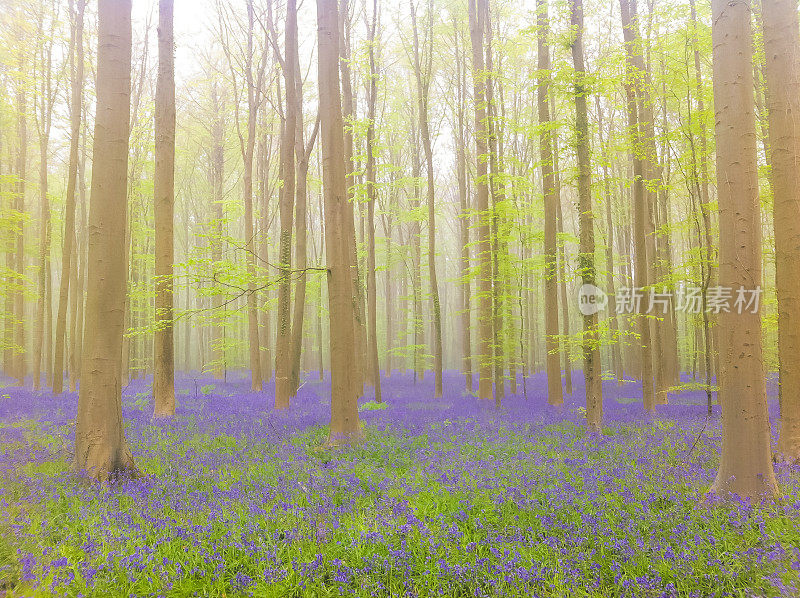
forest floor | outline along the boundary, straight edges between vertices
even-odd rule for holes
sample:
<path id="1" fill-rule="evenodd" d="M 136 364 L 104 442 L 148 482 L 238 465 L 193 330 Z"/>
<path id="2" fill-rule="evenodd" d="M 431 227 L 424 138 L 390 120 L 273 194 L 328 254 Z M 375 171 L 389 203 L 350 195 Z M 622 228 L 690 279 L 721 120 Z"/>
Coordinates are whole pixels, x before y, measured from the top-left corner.
<path id="1" fill-rule="evenodd" d="M 604 382 L 606 424 L 602 436 L 587 436 L 582 425 L 582 376 L 576 371 L 574 393 L 560 412 L 546 407 L 543 373 L 526 380 L 527 395 L 506 396 L 501 410 L 464 393 L 463 376 L 446 373 L 444 399 L 432 399 L 432 375 L 415 385 L 409 373 L 384 378 L 385 409 L 361 400 L 365 442 L 353 448 L 325 449 L 330 381 L 306 381 L 288 413 L 274 411 L 272 388 L 254 394 L 242 373 L 222 384 L 204 375 L 181 374 L 177 380 L 178 408 L 173 422 L 151 422 L 152 400 L 147 381 L 135 380 L 123 390 L 126 433 L 143 478 L 110 487 L 81 484 L 70 472 L 77 394 L 59 396 L 8 386 L 0 389 L 0 593 L 9 596 L 540 596 L 797 596 L 800 588 L 800 471 L 783 467 L 777 471 L 785 497 L 782 503 L 761 506 L 713 503 L 703 499 L 718 466 L 719 413 L 707 421 L 703 392 L 687 390 L 676 394 L 650 420 L 642 415 L 639 385 Z"/>

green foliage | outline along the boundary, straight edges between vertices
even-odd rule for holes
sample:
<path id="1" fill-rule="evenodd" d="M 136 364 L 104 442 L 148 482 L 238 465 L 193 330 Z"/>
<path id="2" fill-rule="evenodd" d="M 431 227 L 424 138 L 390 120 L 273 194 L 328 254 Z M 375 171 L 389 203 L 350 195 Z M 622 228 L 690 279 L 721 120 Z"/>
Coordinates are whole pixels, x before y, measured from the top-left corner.
<path id="1" fill-rule="evenodd" d="M 41 584 L 42 596 L 57 573 L 62 584 L 67 570 L 75 573 L 61 595 L 201 594 L 208 596 L 399 596 L 412 590 L 423 595 L 463 596 L 490 590 L 515 595 L 602 597 L 624 595 L 625 580 L 643 579 L 656 571 L 661 584 L 673 584 L 675 595 L 769 595 L 777 575 L 790 586 L 799 580 L 784 557 L 758 563 L 738 558 L 765 538 L 786 545 L 798 545 L 797 524 L 773 505 L 750 509 L 711 504 L 697 506 L 705 481 L 684 478 L 685 456 L 695 436 L 673 421 L 659 421 L 647 427 L 616 423 L 604 427 L 603 442 L 590 439 L 583 427 L 569 421 L 530 429 L 501 423 L 492 438 L 463 436 L 460 422 L 445 420 L 410 433 L 365 427 L 366 441 L 349 449 L 326 447 L 327 427 L 313 426 L 287 440 L 287 447 L 243 435 L 199 432 L 193 419 L 176 428 L 147 427 L 146 446 L 134 446 L 140 466 L 154 477 L 139 490 L 111 489 L 75 492 L 75 481 L 63 477 L 69 461 L 55 454 L 31 469 L 0 480 L 7 520 L 38 542 L 25 548 L 42 563 L 61 562 Z M 25 596 L 14 533 L 0 533 L 0 585 Z M 515 569 L 550 572 L 521 586 L 492 571 L 508 566 Z M 23 481 L 26 475 L 49 481 L 50 490 L 31 500 Z M 715 448 L 701 432 L 697 458 L 713 469 Z M 577 587 L 574 579 L 563 576 L 570 563 L 581 563 L 575 574 L 598 582 Z M 369 571 L 363 576 L 340 576 L 342 569 Z M 673 557 L 684 549 L 694 556 L 688 561 Z M 250 581 L 246 593 L 237 586 L 243 575 Z M 41 430 L 33 424 L 30 441 L 35 443 Z M 312 578 L 301 571 L 316 562 Z M 377 567 L 392 554 L 390 568 Z M 452 575 L 459 567 L 471 573 L 465 576 Z M 593 533 L 598 525 L 613 537 Z M 235 459 L 237 466 L 214 466 Z M 570 507 L 553 509 L 554 500 Z"/>
<path id="2" fill-rule="evenodd" d="M 359 411 L 365 411 L 384 410 L 388 408 L 388 403 L 384 402 L 367 401 L 359 405 Z"/>

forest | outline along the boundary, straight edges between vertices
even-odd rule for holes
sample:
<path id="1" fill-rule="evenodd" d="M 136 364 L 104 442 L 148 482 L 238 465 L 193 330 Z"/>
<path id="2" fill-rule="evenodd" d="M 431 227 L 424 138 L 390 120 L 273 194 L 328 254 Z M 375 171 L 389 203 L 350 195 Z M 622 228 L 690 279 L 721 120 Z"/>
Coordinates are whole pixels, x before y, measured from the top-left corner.
<path id="1" fill-rule="evenodd" d="M 791 0 L 0 0 L 0 596 L 519 597 L 763 597 L 800 595 L 800 6 Z"/>

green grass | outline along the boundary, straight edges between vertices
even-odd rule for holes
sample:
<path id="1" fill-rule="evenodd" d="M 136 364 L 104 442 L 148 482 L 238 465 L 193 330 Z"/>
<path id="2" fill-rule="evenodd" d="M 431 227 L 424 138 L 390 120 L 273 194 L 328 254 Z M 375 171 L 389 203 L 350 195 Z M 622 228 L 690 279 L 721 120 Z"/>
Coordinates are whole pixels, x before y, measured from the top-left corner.
<path id="1" fill-rule="evenodd" d="M 797 583 L 791 550 L 800 548 L 797 514 L 782 504 L 755 509 L 701 503 L 703 491 L 716 464 L 716 444 L 704 436 L 687 467 L 685 436 L 675 422 L 663 421 L 644 427 L 610 423 L 600 443 L 571 421 L 533 427 L 499 423 L 477 433 L 464 421 L 441 421 L 411 433 L 365 426 L 365 442 L 346 450 L 326 447 L 327 426 L 312 426 L 278 443 L 244 433 L 210 433 L 189 419 L 170 429 L 149 425 L 132 438 L 139 466 L 152 477 L 122 488 L 86 488 L 68 476 L 69 456 L 58 452 L 26 466 L 0 481 L 0 495 L 7 504 L 7 522 L 23 531 L 0 533 L 0 582 L 15 595 L 96 596 L 160 595 L 173 596 L 404 596 L 605 596 L 723 596 L 773 596 L 776 580 Z M 57 434 L 33 422 L 23 422 L 27 443 L 43 450 L 57 446 Z M 36 558 L 26 581 L 20 554 Z M 778 543 L 787 551 L 764 558 Z"/>

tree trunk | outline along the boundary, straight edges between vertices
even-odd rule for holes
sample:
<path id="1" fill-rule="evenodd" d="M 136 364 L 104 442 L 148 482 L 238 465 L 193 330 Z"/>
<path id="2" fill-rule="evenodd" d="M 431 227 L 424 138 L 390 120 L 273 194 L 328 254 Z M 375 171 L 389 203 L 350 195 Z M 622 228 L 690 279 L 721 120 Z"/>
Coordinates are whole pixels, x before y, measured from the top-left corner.
<path id="1" fill-rule="evenodd" d="M 591 189 L 591 153 L 587 111 L 585 74 L 583 50 L 583 7 L 582 0 L 570 0 L 571 14 L 571 23 L 575 35 L 572 45 L 572 55 L 575 71 L 576 147 L 578 166 L 578 179 L 580 246 L 579 267 L 583 285 L 595 286 L 595 264 L 594 217 L 592 212 Z M 599 431 L 602 423 L 603 410 L 601 376 L 601 363 L 597 330 L 598 317 L 595 310 L 583 310 L 583 337 L 582 342 L 586 396 L 586 407 L 587 427 L 593 431 Z"/>
<path id="2" fill-rule="evenodd" d="M 560 283 L 561 321 L 563 339 L 569 339 L 570 334 L 569 311 L 569 303 L 571 298 L 568 292 L 566 273 L 566 243 L 563 236 L 565 232 L 565 225 L 562 204 L 560 177 L 559 173 L 560 163 L 558 151 L 558 140 L 556 136 L 552 137 L 553 145 L 554 169 L 554 180 L 556 200 L 557 220 L 557 234 L 562 236 L 561 240 L 557 241 L 558 267 L 558 276 Z M 566 395 L 571 395 L 573 390 L 572 381 L 572 369 L 569 342 L 562 343 L 562 355 L 564 366 L 565 389 Z"/>
<path id="3" fill-rule="evenodd" d="M 644 60 L 641 36 L 639 30 L 636 0 L 620 0 L 622 25 L 626 51 L 627 93 L 634 97 L 627 100 L 636 104 L 636 123 L 630 127 L 635 128 L 637 140 L 635 146 L 639 161 L 641 184 L 635 183 L 634 200 L 638 206 L 636 195 L 637 188 L 643 204 L 641 215 L 644 226 L 644 243 L 637 252 L 637 265 L 640 252 L 646 254 L 647 282 L 637 280 L 636 286 L 640 289 L 645 286 L 655 287 L 657 275 L 657 265 L 656 236 L 653 219 L 657 200 L 657 189 L 661 184 L 661 170 L 656 153 L 652 101 L 650 95 L 650 77 Z M 649 367 L 654 377 L 652 382 L 642 382 L 655 385 L 654 404 L 666 404 L 666 391 L 663 348 L 663 321 L 642 317 L 649 330 L 641 339 L 644 351 L 643 362 L 650 360 Z M 643 313 L 650 313 L 649 294 L 646 290 L 641 302 Z M 645 390 L 645 408 L 651 412 L 653 407 L 648 407 L 648 392 Z"/>
<path id="4" fill-rule="evenodd" d="M 137 472 L 126 441 L 122 419 L 120 374 L 123 325 L 123 307 L 126 288 L 125 247 L 126 208 L 131 76 L 131 0 L 98 0 L 97 97 L 89 223 L 89 249 L 84 350 L 77 416 L 75 458 L 76 469 L 93 479 L 104 481 Z"/>
<path id="5" fill-rule="evenodd" d="M 77 258 L 75 228 L 75 215 L 79 144 L 81 121 L 83 79 L 84 75 L 83 34 L 85 0 L 71 0 L 70 5 L 75 11 L 71 19 L 71 102 L 70 106 L 71 116 L 69 162 L 64 220 L 64 224 L 61 277 L 59 289 L 59 298 L 56 322 L 53 370 L 53 394 L 61 394 L 63 387 L 63 376 L 68 304 L 70 287 L 70 275 L 74 265 L 77 269 Z M 70 363 L 70 378 L 76 364 Z M 73 314 L 76 308 L 73 301 Z"/>
<path id="6" fill-rule="evenodd" d="M 261 214 L 261 241 L 258 246 L 260 260 L 262 264 L 269 264 L 269 250 L 271 217 L 270 212 L 270 201 L 271 191 L 268 185 L 271 157 L 271 143 L 268 144 L 269 134 L 266 130 L 266 123 L 262 123 L 263 130 L 259 145 L 258 159 L 259 165 L 259 179 Z M 268 306 L 259 313 L 259 332 L 261 355 L 262 379 L 269 382 L 272 378 L 273 366 L 271 348 L 271 311 Z M 270 287 L 266 286 L 259 294 L 259 301 L 263 306 L 269 303 L 271 294 Z"/>
<path id="7" fill-rule="evenodd" d="M 17 181 L 15 185 L 13 204 L 18 222 L 18 227 L 13 236 L 13 248 L 7 255 L 7 266 L 15 279 L 11 290 L 8 294 L 6 314 L 10 313 L 11 327 L 6 322 L 6 345 L 7 349 L 6 360 L 7 373 L 17 379 L 19 384 L 23 384 L 26 376 L 24 293 L 24 233 L 25 225 L 24 221 L 27 156 L 27 97 L 25 84 L 21 80 L 16 82 L 17 134 L 19 145 L 16 158 L 16 171 Z M 25 72 L 24 55 L 20 53 L 19 64 L 19 77 Z"/>
<path id="8" fill-rule="evenodd" d="M 303 344 L 303 336 L 306 298 L 307 266 L 307 180 L 311 154 L 317 135 L 319 122 L 318 119 L 311 137 L 306 148 L 303 132 L 302 80 L 300 76 L 299 55 L 295 51 L 295 68 L 298 108 L 295 148 L 297 164 L 297 175 L 295 215 L 296 245 L 296 267 L 298 275 L 295 291 L 292 319 L 292 332 L 291 345 L 292 357 L 290 377 L 291 393 L 294 397 L 299 387 L 300 363 Z"/>
<path id="9" fill-rule="evenodd" d="M 639 112 L 641 102 L 637 102 L 637 96 L 633 80 L 637 76 L 633 57 L 636 51 L 632 47 L 637 36 L 632 33 L 626 33 L 626 45 L 627 75 L 629 79 L 625 87 L 627 102 L 628 122 L 631 138 L 634 177 L 633 182 L 633 204 L 635 266 L 634 264 L 635 286 L 630 293 L 637 293 L 650 284 L 651 273 L 648 264 L 648 258 L 654 259 L 647 243 L 647 229 L 648 211 L 644 180 L 644 169 L 642 157 L 643 129 Z M 641 373 L 644 409 L 649 413 L 654 412 L 656 401 L 653 374 L 653 346 L 651 342 L 651 328 L 647 315 L 647 304 L 643 297 L 636 304 L 634 310 L 639 312 L 637 318 L 641 349 Z M 620 0 L 623 28 L 624 32 L 630 31 L 632 19 L 629 6 L 630 0 Z"/>
<path id="10" fill-rule="evenodd" d="M 478 368 L 479 380 L 478 397 L 485 400 L 492 398 L 492 338 L 493 334 L 492 309 L 492 276 L 489 201 L 489 191 L 487 181 L 487 166 L 485 157 L 488 152 L 487 140 L 485 67 L 483 49 L 484 27 L 484 11 L 482 5 L 489 0 L 468 0 L 470 34 L 472 49 L 473 83 L 473 97 L 475 104 L 476 174 L 476 208 L 479 220 L 477 231 L 478 299 Z"/>
<path id="11" fill-rule="evenodd" d="M 213 223 L 214 238 L 212 242 L 212 260 L 216 277 L 221 264 L 223 252 L 223 225 L 225 217 L 225 210 L 223 194 L 224 160 L 224 129 L 221 100 L 216 80 L 211 89 L 213 114 L 212 131 L 211 172 L 213 198 L 212 199 L 214 216 Z M 214 321 L 212 342 L 213 348 L 214 377 L 218 380 L 225 380 L 227 367 L 226 356 L 225 319 L 221 312 L 223 308 L 223 298 L 220 293 L 215 293 L 213 301 Z"/>
<path id="12" fill-rule="evenodd" d="M 154 371 L 153 385 L 154 407 L 154 417 L 173 417 L 175 410 L 173 297 L 174 287 L 173 274 L 174 252 L 173 231 L 174 209 L 175 125 L 176 116 L 175 103 L 173 13 L 173 0 L 159 0 L 159 15 L 158 38 L 159 59 L 155 101 L 155 123 L 154 217 L 155 223 L 155 294 Z"/>
<path id="13" fill-rule="evenodd" d="M 373 0 L 373 8 L 372 21 L 368 36 L 369 74 L 370 78 L 368 88 L 366 146 L 367 223 L 368 239 L 368 259 L 366 271 L 367 277 L 368 339 L 367 363 L 370 368 L 376 402 L 382 402 L 381 385 L 377 341 L 377 305 L 375 243 L 375 204 L 377 193 L 376 184 L 374 145 L 377 92 L 377 80 L 378 76 L 374 51 L 378 14 L 378 5 L 377 0 Z"/>
<path id="14" fill-rule="evenodd" d="M 598 127 L 603 156 L 603 177 L 605 201 L 605 209 L 607 236 L 606 242 L 607 296 L 608 294 L 609 327 L 613 340 L 611 344 L 611 362 L 618 386 L 622 384 L 623 378 L 619 328 L 616 303 L 616 294 L 614 276 L 614 235 L 612 211 L 612 203 L 613 197 L 611 191 L 609 172 L 609 164 L 611 159 L 608 149 L 608 141 L 604 142 L 603 135 L 603 113 L 599 96 L 595 96 L 598 116 Z M 609 138 L 613 125 L 613 121 L 609 126 Z"/>
<path id="15" fill-rule="evenodd" d="M 461 246 L 460 261 L 460 272 L 461 282 L 460 286 L 461 320 L 462 370 L 466 380 L 466 389 L 468 393 L 473 393 L 473 375 L 471 345 L 471 286 L 470 269 L 471 265 L 470 250 L 470 222 L 467 171 L 465 120 L 466 66 L 463 62 L 463 55 L 457 47 L 456 67 L 457 81 L 457 98 L 456 157 L 457 179 L 459 202 L 459 238 Z M 455 38 L 457 43 L 460 36 L 456 22 Z"/>
<path id="16" fill-rule="evenodd" d="M 772 185 L 774 193 L 774 227 L 776 251 L 776 285 L 778 305 L 778 322 L 780 429 L 777 456 L 790 462 L 800 460 L 800 256 L 797 251 L 800 246 L 800 172 L 796 169 L 800 158 L 800 123 L 796 121 L 800 112 L 800 63 L 797 52 L 800 42 L 797 0 L 772 0 L 763 4 L 762 12 L 766 61 L 765 69 L 769 107 L 769 142 L 772 166 Z"/>
<path id="17" fill-rule="evenodd" d="M 253 213 L 253 160 L 256 132 L 257 115 L 262 87 L 261 76 L 254 80 L 253 63 L 254 19 L 253 0 L 248 0 L 247 4 L 248 22 L 246 60 L 245 72 L 247 88 L 247 137 L 243 149 L 244 168 L 243 179 L 244 195 L 245 247 L 248 278 L 247 309 L 249 362 L 251 373 L 251 390 L 256 391 L 262 390 L 262 383 L 258 327 L 258 312 L 254 282 L 256 253 L 255 248 Z"/>
<path id="18" fill-rule="evenodd" d="M 484 32 L 486 37 L 485 60 L 486 75 L 485 90 L 487 117 L 488 157 L 489 161 L 488 184 L 491 202 L 490 215 L 490 245 L 492 273 L 491 278 L 492 290 L 491 294 L 492 306 L 492 343 L 493 353 L 492 357 L 495 405 L 499 408 L 505 393 L 505 359 L 503 342 L 504 328 L 504 292 L 500 267 L 500 259 L 501 251 L 505 256 L 504 243 L 499 234 L 499 198 L 501 186 L 498 145 L 498 122 L 494 98 L 494 72 L 492 60 L 492 27 L 489 12 L 489 4 L 487 0 L 482 3 Z"/>
<path id="19" fill-rule="evenodd" d="M 37 390 L 41 387 L 42 365 L 44 360 L 45 375 L 49 370 L 45 348 L 52 345 L 52 340 L 46 325 L 51 302 L 49 277 L 50 271 L 51 229 L 50 207 L 48 193 L 48 166 L 47 161 L 53 109 L 56 98 L 56 91 L 53 87 L 52 72 L 52 55 L 54 40 L 53 31 L 44 32 L 44 15 L 40 13 L 38 31 L 42 45 L 38 48 L 41 69 L 39 91 L 35 101 L 37 113 L 36 121 L 38 130 L 40 163 L 39 169 L 40 215 L 40 226 L 38 276 L 38 292 L 33 343 L 33 387 Z"/>
<path id="20" fill-rule="evenodd" d="M 761 225 L 758 189 L 755 111 L 753 92 L 752 43 L 750 1 L 712 0 L 713 69 L 720 229 L 720 257 L 719 284 L 728 289 L 761 290 Z M 779 495 L 771 459 L 770 435 L 762 352 L 760 305 L 756 310 L 722 311 L 719 315 L 720 337 L 720 399 L 722 406 L 722 448 L 719 469 L 710 491 L 722 495 L 732 493 L 744 498 L 770 499 Z"/>
<path id="21" fill-rule="evenodd" d="M 537 92 L 537 104 L 539 124 L 539 144 L 542 163 L 541 167 L 543 184 L 544 207 L 544 292 L 546 368 L 548 404 L 553 405 L 563 405 L 563 396 L 561 378 L 558 311 L 557 248 L 557 203 L 560 199 L 556 196 L 553 169 L 551 123 L 549 105 L 549 90 L 551 63 L 547 37 L 550 33 L 547 0 L 537 0 L 538 62 L 539 78 Z"/>
<path id="22" fill-rule="evenodd" d="M 352 263 L 346 222 L 348 218 L 348 190 L 346 186 L 344 130 L 339 83 L 339 36 L 337 0 L 317 0 L 318 40 L 318 79 L 320 103 L 326 258 L 328 269 L 328 297 L 330 318 L 331 398 L 331 423 L 328 443 L 332 445 L 346 444 L 360 439 L 362 434 L 357 407 L 357 396 L 355 392 L 353 355 L 355 347 L 354 307 L 351 269 Z"/>
<path id="23" fill-rule="evenodd" d="M 291 343 L 290 303 L 291 299 L 291 244 L 295 195 L 295 145 L 298 123 L 298 105 L 296 75 L 297 27 L 296 0 L 288 0 L 284 62 L 283 67 L 286 106 L 281 139 L 280 156 L 280 169 L 283 182 L 279 193 L 280 231 L 279 253 L 280 283 L 278 287 L 278 314 L 275 349 L 276 354 L 275 375 L 275 408 L 280 409 L 287 409 L 292 394 L 291 381 L 292 350 Z"/>
<path id="24" fill-rule="evenodd" d="M 697 100 L 697 111 L 700 122 L 700 156 L 694 162 L 699 163 L 700 175 L 697 182 L 700 199 L 700 210 L 703 216 L 703 236 L 701 242 L 705 241 L 703 256 L 706 272 L 703 282 L 703 286 L 706 290 L 711 286 L 716 286 L 716 275 L 714 242 L 712 237 L 711 222 L 711 207 L 709 201 L 708 186 L 709 182 L 707 162 L 705 102 L 703 98 L 703 81 L 700 69 L 700 40 L 697 28 L 697 11 L 695 7 L 695 0 L 689 0 L 693 32 L 694 58 L 694 70 Z M 719 348 L 718 328 L 715 324 L 714 316 L 703 305 L 703 333 L 704 353 L 703 366 L 709 407 L 711 403 L 711 377 L 712 363 L 718 363 L 718 359 L 711 353 Z"/>
<path id="25" fill-rule="evenodd" d="M 82 118 L 83 133 L 81 139 L 81 148 L 80 157 L 78 161 L 77 181 L 81 216 L 80 225 L 76 232 L 74 251 L 75 266 L 72 270 L 77 269 L 77 285 L 74 285 L 74 293 L 71 286 L 71 300 L 73 312 L 71 326 L 70 387 L 70 391 L 76 391 L 80 373 L 81 365 L 84 322 L 84 290 L 86 273 L 87 243 L 87 221 L 85 173 L 87 130 L 86 119 Z"/>
<path id="26" fill-rule="evenodd" d="M 353 306 L 355 349 L 352 355 L 354 363 L 354 376 L 352 380 L 356 396 L 362 396 L 366 373 L 366 338 L 364 320 L 362 309 L 363 302 L 355 233 L 355 221 L 353 189 L 354 184 L 353 143 L 353 131 L 350 121 L 355 118 L 354 102 L 352 88 L 350 65 L 348 0 L 340 0 L 338 19 L 338 39 L 339 65 L 341 80 L 341 109 L 345 128 L 343 149 L 347 196 L 346 215 L 343 223 L 346 228 L 341 232 L 345 235 L 348 245 L 351 282 L 351 294 Z"/>
<path id="27" fill-rule="evenodd" d="M 436 245 L 435 240 L 435 195 L 432 148 L 428 120 L 428 109 L 429 91 L 433 53 L 433 5 L 430 1 L 427 9 L 428 27 L 426 38 L 428 46 L 422 58 L 416 21 L 416 12 L 412 1 L 411 10 L 414 46 L 414 69 L 417 87 L 417 102 L 420 133 L 426 160 L 428 224 L 428 260 L 429 282 L 432 303 L 433 323 L 434 391 L 434 398 L 441 398 L 443 390 L 443 371 L 442 343 L 441 310 L 435 260 Z"/>
<path id="28" fill-rule="evenodd" d="M 393 244 L 392 233 L 392 222 L 391 215 L 383 214 L 383 227 L 386 243 L 386 266 L 384 271 L 385 279 L 385 313 L 386 335 L 385 360 L 385 376 L 391 377 L 394 365 L 394 361 L 392 352 L 394 341 L 394 327 L 395 293 L 393 279 L 394 273 L 392 267 Z M 394 205 L 396 199 L 393 197 L 390 205 Z"/>

